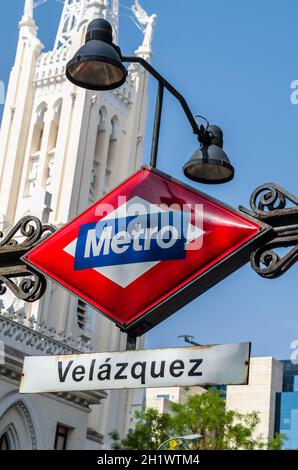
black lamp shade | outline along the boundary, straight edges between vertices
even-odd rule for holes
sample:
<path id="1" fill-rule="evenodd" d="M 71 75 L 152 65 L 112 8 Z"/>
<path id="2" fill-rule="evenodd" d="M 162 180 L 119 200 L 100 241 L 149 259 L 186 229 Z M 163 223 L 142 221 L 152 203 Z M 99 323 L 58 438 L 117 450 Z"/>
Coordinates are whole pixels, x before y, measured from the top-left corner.
<path id="1" fill-rule="evenodd" d="M 110 90 L 121 86 L 126 81 L 127 72 L 121 61 L 118 48 L 112 43 L 112 32 L 110 24 L 105 19 L 98 19 L 91 22 L 88 28 L 86 38 L 86 43 L 80 48 L 72 59 L 68 63 L 66 67 L 66 76 L 70 81 L 80 87 L 93 90 Z"/>
<path id="2" fill-rule="evenodd" d="M 210 132 L 211 142 L 210 146 L 204 145 L 197 149 L 186 164 L 184 165 L 183 170 L 186 177 L 194 181 L 202 183 L 213 184 L 225 183 L 233 179 L 234 175 L 234 169 L 227 155 L 222 149 L 223 141 L 222 131 L 216 126 L 209 126 L 208 131 Z"/>

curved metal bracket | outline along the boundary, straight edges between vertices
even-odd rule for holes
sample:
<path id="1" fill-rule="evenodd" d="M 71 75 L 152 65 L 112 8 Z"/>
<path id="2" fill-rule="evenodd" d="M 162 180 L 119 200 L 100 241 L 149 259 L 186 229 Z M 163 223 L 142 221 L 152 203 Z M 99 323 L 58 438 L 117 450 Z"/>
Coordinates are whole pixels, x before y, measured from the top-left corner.
<path id="1" fill-rule="evenodd" d="M 251 211 L 239 206 L 240 210 L 248 214 L 269 225 L 273 228 L 273 238 L 263 246 L 254 251 L 251 255 L 251 263 L 252 267 L 260 276 L 271 279 L 281 276 L 285 272 L 298 260 L 298 198 L 287 191 L 278 185 L 273 183 L 267 183 L 257 188 L 252 194 L 250 198 L 250 205 Z M 278 254 L 276 249 L 294 247 L 285 254 Z"/>
<path id="2" fill-rule="evenodd" d="M 43 241 L 57 229 L 50 225 L 43 225 L 39 219 L 33 216 L 26 216 L 19 220 L 17 224 L 6 234 L 0 233 L 0 295 L 4 295 L 8 288 L 19 299 L 29 302 L 34 302 L 42 297 L 46 288 L 46 278 L 24 264 L 21 258 L 31 249 Z"/>

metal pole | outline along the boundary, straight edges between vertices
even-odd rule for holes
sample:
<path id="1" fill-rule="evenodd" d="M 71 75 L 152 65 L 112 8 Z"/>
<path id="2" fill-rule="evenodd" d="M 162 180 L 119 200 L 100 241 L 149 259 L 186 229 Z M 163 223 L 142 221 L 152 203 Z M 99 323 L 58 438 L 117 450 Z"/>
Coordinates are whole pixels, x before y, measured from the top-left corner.
<path id="1" fill-rule="evenodd" d="M 185 343 L 186 342 L 195 346 L 202 346 L 202 345 L 194 341 L 189 339 L 190 338 L 185 337 L 184 341 L 185 339 Z"/>
<path id="2" fill-rule="evenodd" d="M 188 450 L 190 450 L 190 448 L 187 442 L 183 437 L 181 440 L 183 444 L 185 449 Z"/>
<path id="3" fill-rule="evenodd" d="M 297 230 L 298 230 L 298 224 L 292 224 L 294 225 L 279 226 L 273 227 L 273 231 L 277 233 L 286 232 L 293 232 Z"/>
<path id="4" fill-rule="evenodd" d="M 179 101 L 190 124 L 192 128 L 194 134 L 197 135 L 198 139 L 201 143 L 210 144 L 210 135 L 208 131 L 202 126 L 198 126 L 195 118 L 191 111 L 187 102 L 183 95 L 166 80 L 161 74 L 144 59 L 140 57 L 134 56 L 122 56 L 121 58 L 123 62 L 135 63 L 139 63 L 148 72 L 165 88 Z"/>
<path id="5" fill-rule="evenodd" d="M 164 89 L 164 85 L 160 80 L 158 83 L 158 91 L 157 96 L 155 113 L 154 124 L 152 139 L 151 155 L 150 162 L 151 167 L 156 168 L 159 140 L 161 120 L 162 109 L 163 103 Z"/>
<path id="6" fill-rule="evenodd" d="M 126 349 L 127 351 L 132 350 L 136 350 L 136 345 L 137 337 L 133 335 L 129 335 L 128 333 L 127 338 Z"/>

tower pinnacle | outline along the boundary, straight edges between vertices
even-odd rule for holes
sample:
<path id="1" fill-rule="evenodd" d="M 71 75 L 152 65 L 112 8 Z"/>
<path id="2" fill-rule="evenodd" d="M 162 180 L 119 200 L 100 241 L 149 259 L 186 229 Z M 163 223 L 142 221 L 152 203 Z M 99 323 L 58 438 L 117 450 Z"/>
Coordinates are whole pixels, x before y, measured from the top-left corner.
<path id="1" fill-rule="evenodd" d="M 58 49 L 60 47 L 68 47 L 71 43 L 71 39 L 72 31 L 85 21 L 89 22 L 96 17 L 105 17 L 111 22 L 113 29 L 113 39 L 117 44 L 119 24 L 119 0 L 63 0 L 64 5 L 55 41 L 54 49 Z"/>
<path id="2" fill-rule="evenodd" d="M 24 11 L 24 18 L 33 18 L 33 9 L 34 5 L 33 4 L 33 0 L 25 0 Z"/>
<path id="3" fill-rule="evenodd" d="M 19 24 L 19 27 L 27 26 L 31 28 L 32 28 L 32 32 L 36 32 L 36 25 L 33 17 L 34 1 L 32 0 L 25 0 L 24 7 L 24 11 L 23 16 Z"/>

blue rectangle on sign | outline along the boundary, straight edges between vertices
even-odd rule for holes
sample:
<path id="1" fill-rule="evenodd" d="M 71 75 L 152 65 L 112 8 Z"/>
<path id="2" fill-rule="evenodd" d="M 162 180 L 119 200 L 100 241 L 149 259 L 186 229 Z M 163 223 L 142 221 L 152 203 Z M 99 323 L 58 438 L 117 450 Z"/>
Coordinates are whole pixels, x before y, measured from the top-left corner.
<path id="1" fill-rule="evenodd" d="M 135 215 L 122 218 L 101 221 L 82 225 L 80 229 L 75 252 L 75 270 L 79 270 L 97 267 L 118 265 L 166 260 L 181 259 L 185 258 L 185 247 L 190 214 L 186 213 L 173 211 L 141 215 Z"/>

